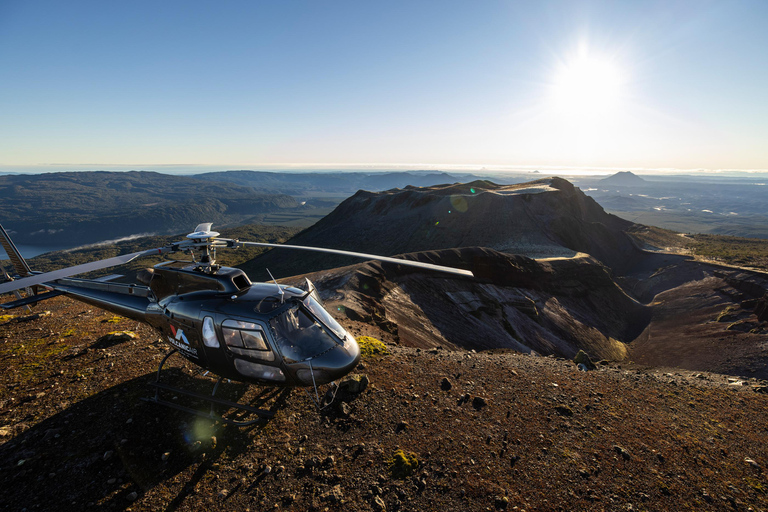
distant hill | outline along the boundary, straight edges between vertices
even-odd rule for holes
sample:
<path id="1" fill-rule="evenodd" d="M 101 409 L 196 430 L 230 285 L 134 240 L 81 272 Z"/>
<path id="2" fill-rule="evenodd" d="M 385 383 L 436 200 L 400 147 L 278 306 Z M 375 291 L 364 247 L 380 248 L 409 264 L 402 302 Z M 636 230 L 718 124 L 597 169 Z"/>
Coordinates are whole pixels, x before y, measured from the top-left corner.
<path id="1" fill-rule="evenodd" d="M 429 250 L 478 246 L 531 257 L 572 256 L 578 252 L 586 252 L 620 272 L 638 252 L 623 231 L 633 223 L 605 213 L 597 203 L 561 177 L 514 185 L 500 185 L 487 181 L 419 188 L 409 187 L 376 193 L 361 191 L 342 203 L 330 214 L 289 241 L 290 244 L 327 247 L 386 255 L 390 255 Z M 288 258 L 278 250 L 270 252 L 242 266 L 253 277 L 266 278 L 265 266 L 275 275 L 281 277 L 356 263 L 352 259 L 310 253 Z"/>
<path id="2" fill-rule="evenodd" d="M 629 171 L 622 171 L 600 180 L 600 183 L 605 185 L 624 186 L 631 186 L 646 185 L 647 181 L 640 177 Z"/>
<path id="3" fill-rule="evenodd" d="M 421 187 L 442 184 L 471 181 L 478 178 L 474 175 L 460 174 L 452 174 L 436 171 L 374 172 L 370 173 L 356 172 L 329 172 L 295 173 L 238 170 L 199 174 L 194 178 L 211 181 L 233 183 L 266 192 L 289 194 L 293 196 L 309 196 L 319 193 L 328 194 L 351 195 L 360 190 L 379 191 L 410 186 L 417 186 Z"/>
<path id="4" fill-rule="evenodd" d="M 70 246 L 123 237 L 141 233 L 168 234 L 194 228 L 199 222 L 213 222 L 218 226 L 245 222 L 255 215 L 299 206 L 296 200 L 286 194 L 267 194 L 230 183 L 214 183 L 189 177 L 135 171 L 131 172 L 75 172 L 0 176 L 0 222 L 11 232 L 17 244 L 56 246 Z"/>

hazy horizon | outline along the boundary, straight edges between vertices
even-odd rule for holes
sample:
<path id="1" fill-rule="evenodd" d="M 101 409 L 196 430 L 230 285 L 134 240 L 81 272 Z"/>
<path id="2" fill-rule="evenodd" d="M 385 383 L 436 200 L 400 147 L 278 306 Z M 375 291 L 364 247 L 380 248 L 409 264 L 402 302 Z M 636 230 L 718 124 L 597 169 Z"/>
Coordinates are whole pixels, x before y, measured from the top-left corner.
<path id="1" fill-rule="evenodd" d="M 0 166 L 0 175 L 27 174 L 38 174 L 58 172 L 85 172 L 100 171 L 119 172 L 144 171 L 175 175 L 192 175 L 212 172 L 231 171 L 250 171 L 302 173 L 361 172 L 415 172 L 422 171 L 443 172 L 451 174 L 502 174 L 517 175 L 556 174 L 564 176 L 606 176 L 628 171 L 638 175 L 655 176 L 666 176 L 685 175 L 714 177 L 718 176 L 733 177 L 768 176 L 768 169 L 719 169 L 627 168 L 607 168 L 560 166 L 537 166 L 462 164 L 441 164 L 415 163 L 393 164 L 294 164 L 218 165 L 174 164 L 152 165 L 110 164 L 20 166 Z"/>

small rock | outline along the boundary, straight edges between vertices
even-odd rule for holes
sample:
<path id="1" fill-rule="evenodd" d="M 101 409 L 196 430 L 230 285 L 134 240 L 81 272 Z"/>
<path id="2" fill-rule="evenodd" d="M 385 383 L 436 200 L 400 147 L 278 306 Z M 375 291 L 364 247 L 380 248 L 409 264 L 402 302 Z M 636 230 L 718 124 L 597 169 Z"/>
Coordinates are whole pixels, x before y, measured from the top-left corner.
<path id="1" fill-rule="evenodd" d="M 330 455 L 323 461 L 323 464 L 326 466 L 331 466 L 335 465 L 335 460 L 334 456 Z"/>
<path id="2" fill-rule="evenodd" d="M 452 383 L 447 377 L 442 379 L 441 384 L 441 388 L 443 391 L 447 391 L 451 389 L 452 387 Z"/>
<path id="3" fill-rule="evenodd" d="M 138 497 L 138 493 L 135 491 L 134 491 L 126 495 L 126 499 L 131 502 L 135 502 Z"/>
<path id="4" fill-rule="evenodd" d="M 498 510 L 507 510 L 509 502 L 509 499 L 505 496 L 501 497 L 499 497 L 495 498 L 495 509 Z"/>
<path id="5" fill-rule="evenodd" d="M 400 421 L 397 425 L 394 432 L 398 433 L 407 429 L 409 425 L 408 422 L 404 421 Z"/>
<path id="6" fill-rule="evenodd" d="M 747 456 L 744 460 L 744 462 L 748 464 L 754 468 L 758 470 L 761 470 L 761 468 L 759 464 L 755 461 L 752 459 L 748 457 Z"/>
<path id="7" fill-rule="evenodd" d="M 631 456 L 627 450 L 626 450 L 622 447 L 618 445 L 614 445 L 613 448 L 619 455 L 621 455 L 624 460 L 630 460 Z"/>
<path id="8" fill-rule="evenodd" d="M 217 440 L 216 436 L 211 436 L 210 440 L 211 446 L 211 448 L 216 448 L 217 444 Z"/>
<path id="9" fill-rule="evenodd" d="M 337 484 L 331 489 L 322 495 L 321 498 L 327 501 L 338 503 L 342 502 L 343 498 L 343 493 L 341 489 L 341 485 Z"/>
<path id="10" fill-rule="evenodd" d="M 345 417 L 349 417 L 352 411 L 350 405 L 343 401 L 340 401 L 338 406 L 338 410 L 341 415 Z"/>
<path id="11" fill-rule="evenodd" d="M 103 458 L 104 461 L 108 461 L 114 454 L 114 451 L 110 450 L 104 453 Z"/>
<path id="12" fill-rule="evenodd" d="M 116 331 L 107 334 L 98 338 L 96 343 L 115 344 L 131 340 L 137 337 L 135 333 L 131 331 Z"/>
<path id="13" fill-rule="evenodd" d="M 583 350 L 579 350 L 579 351 L 576 355 L 573 360 L 576 365 L 581 364 L 585 365 L 588 370 L 594 370 L 596 367 L 587 353 Z"/>
<path id="14" fill-rule="evenodd" d="M 110 485 L 112 485 L 116 483 L 117 479 L 115 478 L 111 478 L 106 482 Z"/>
<path id="15" fill-rule="evenodd" d="M 487 401 L 485 398 L 477 396 L 472 401 L 472 405 L 476 410 L 480 410 L 486 406 L 487 406 Z"/>
<path id="16" fill-rule="evenodd" d="M 563 416 L 567 416 L 569 417 L 574 415 L 573 411 L 567 406 L 564 405 L 560 405 L 555 407 L 555 411 L 559 414 Z"/>
<path id="17" fill-rule="evenodd" d="M 162 454 L 161 459 L 163 461 L 167 461 L 170 456 L 170 452 L 166 452 Z"/>
<path id="18" fill-rule="evenodd" d="M 362 393 L 369 385 L 369 379 L 367 375 L 363 374 L 353 374 L 348 376 L 339 383 L 339 390 L 347 390 L 349 393 L 354 394 Z"/>
<path id="19" fill-rule="evenodd" d="M 379 512 L 386 512 L 386 505 L 381 496 L 377 495 L 376 495 L 373 500 L 372 506 L 374 511 Z"/>

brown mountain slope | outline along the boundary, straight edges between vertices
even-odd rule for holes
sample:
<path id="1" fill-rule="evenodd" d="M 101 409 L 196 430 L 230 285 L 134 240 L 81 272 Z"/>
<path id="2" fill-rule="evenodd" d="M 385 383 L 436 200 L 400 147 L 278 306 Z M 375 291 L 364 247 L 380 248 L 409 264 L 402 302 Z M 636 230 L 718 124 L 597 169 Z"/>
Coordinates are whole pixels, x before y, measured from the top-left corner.
<path id="1" fill-rule="evenodd" d="M 151 392 L 146 385 L 165 349 L 149 328 L 139 327 L 134 341 L 107 345 L 95 341 L 110 329 L 134 329 L 132 321 L 104 322 L 112 317 L 61 297 L 47 303 L 52 315 L 0 324 L 0 510 L 135 510 L 229 510 L 355 511 L 531 510 L 763 510 L 768 508 L 768 456 L 764 420 L 768 407 L 763 382 L 729 383 L 724 376 L 676 371 L 647 372 L 607 365 L 594 372 L 578 372 L 572 362 L 499 351 L 479 353 L 392 347 L 392 356 L 365 357 L 359 369 L 371 383 L 363 393 L 349 397 L 346 414 L 334 407 L 319 413 L 302 391 L 270 396 L 265 390 L 224 383 L 222 395 L 264 404 L 277 412 L 275 418 L 261 427 L 243 430 L 227 428 L 137 400 Z M 194 368 L 172 359 L 169 382 L 187 385 L 200 378 Z M 412 474 L 399 473 L 391 464 L 400 448 L 414 462 Z M 214 382 L 204 379 L 208 390 Z"/>
<path id="2" fill-rule="evenodd" d="M 331 214 L 290 240 L 289 244 L 327 247 L 385 255 L 390 255 L 429 250 L 478 246 L 531 257 L 572 256 L 577 252 L 586 252 L 620 273 L 629 267 L 640 254 L 623 231 L 632 224 L 608 214 L 593 200 L 563 179 L 551 178 L 523 184 L 502 186 L 487 181 L 420 188 L 410 187 L 377 193 L 360 191 L 337 207 Z M 266 267 L 276 276 L 283 277 L 325 268 L 333 268 L 357 262 L 348 258 L 308 253 L 298 258 L 287 258 L 284 251 L 271 251 L 241 267 L 254 278 L 267 280 Z"/>
<path id="3" fill-rule="evenodd" d="M 650 310 L 625 294 L 612 280 L 608 269 L 584 253 L 580 257 L 537 260 L 483 248 L 464 248 L 411 254 L 407 258 L 452 266 L 464 265 L 475 273 L 475 279 L 455 278 L 439 273 L 418 271 L 390 264 L 370 263 L 314 273 L 307 276 L 315 283 L 330 309 L 361 324 L 373 324 L 386 331 L 401 345 L 425 348 L 439 346 L 472 350 L 502 348 L 572 357 L 582 348 L 598 359 L 622 360 L 626 354 L 624 343 L 631 341 L 641 333 L 650 318 Z"/>

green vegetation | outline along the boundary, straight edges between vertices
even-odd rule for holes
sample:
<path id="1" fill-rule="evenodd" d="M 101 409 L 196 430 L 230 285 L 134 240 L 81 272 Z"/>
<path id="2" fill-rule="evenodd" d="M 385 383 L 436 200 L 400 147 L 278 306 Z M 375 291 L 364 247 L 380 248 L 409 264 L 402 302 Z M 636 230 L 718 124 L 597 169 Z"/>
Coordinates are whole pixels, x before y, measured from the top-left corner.
<path id="1" fill-rule="evenodd" d="M 5 314 L 7 315 L 0 315 L 0 323 L 5 323 L 15 318 L 15 315 Z"/>
<path id="2" fill-rule="evenodd" d="M 388 463 L 390 472 L 393 477 L 399 479 L 403 479 L 413 474 L 419 466 L 419 462 L 416 454 L 412 452 L 405 452 L 401 449 L 397 449 L 393 454 L 393 456 L 387 461 Z"/>
<path id="3" fill-rule="evenodd" d="M 44 370 L 49 360 L 69 349 L 69 345 L 53 342 L 49 339 L 42 339 L 37 339 L 25 340 L 25 342 L 11 345 L 0 344 L 0 357 L 4 357 L 9 356 L 15 358 L 19 358 L 22 362 L 18 366 L 18 372 L 16 372 L 16 380 L 21 384 L 37 379 L 38 373 Z"/>
<path id="4" fill-rule="evenodd" d="M 389 351 L 384 343 L 375 338 L 367 336 L 362 336 L 357 338 L 357 342 L 360 347 L 361 353 L 364 356 L 379 356 L 390 355 Z"/>
<path id="5" fill-rule="evenodd" d="M 717 322 L 730 322 L 736 318 L 737 310 L 736 306 L 728 306 L 720 312 L 716 319 Z"/>
<path id="6" fill-rule="evenodd" d="M 746 266 L 764 269 L 768 269 L 768 240 L 719 235 L 698 234 L 689 236 L 692 240 L 691 249 L 697 256 L 737 266 Z"/>
<path id="7" fill-rule="evenodd" d="M 721 235 L 705 234 L 697 234 L 685 235 L 664 229 L 650 226 L 643 226 L 627 232 L 642 244 L 647 244 L 653 247 L 667 251 L 693 255 L 697 259 L 712 261 L 728 265 L 768 270 L 768 240 Z"/>

